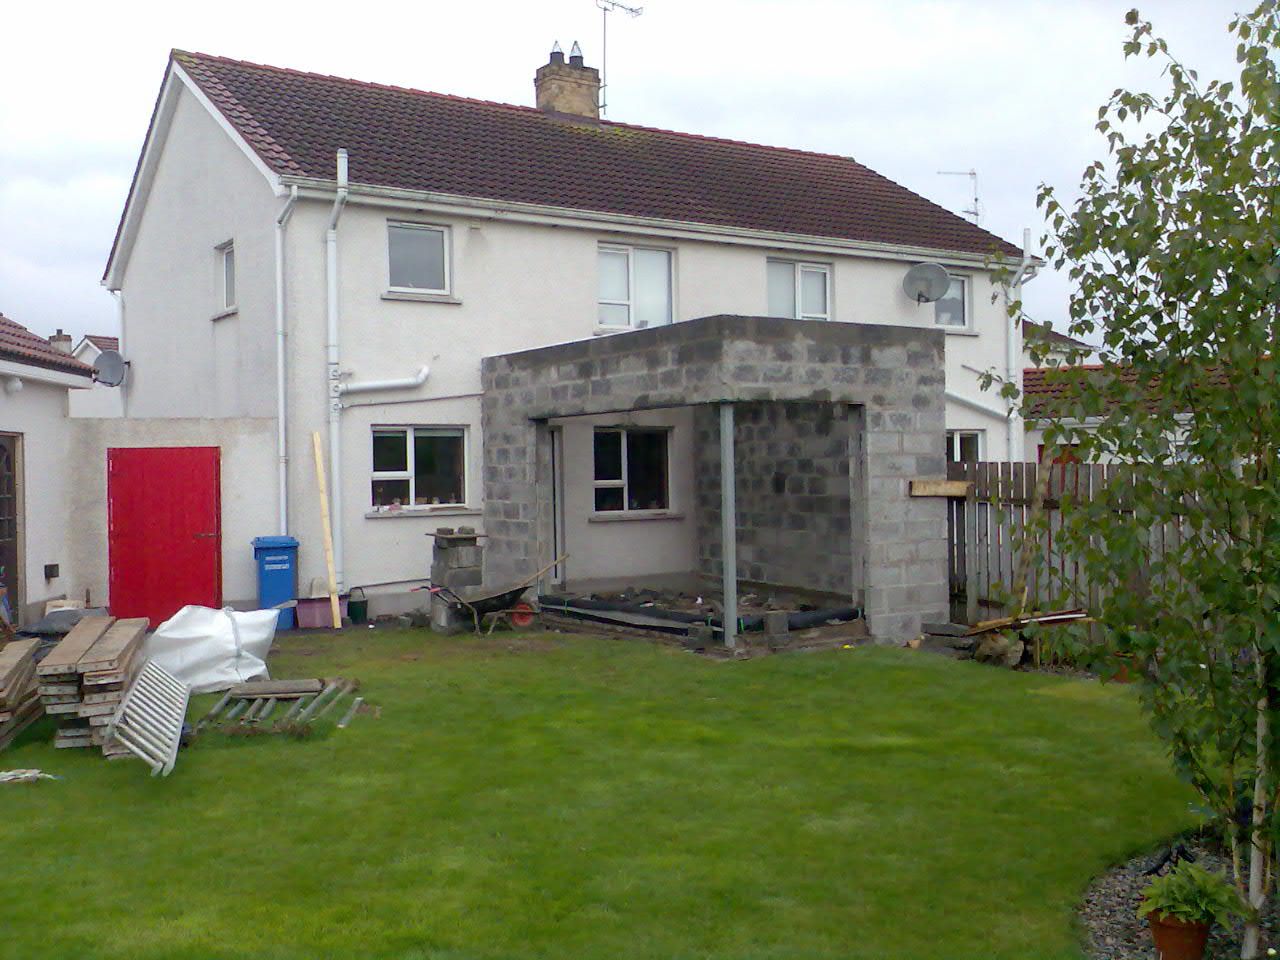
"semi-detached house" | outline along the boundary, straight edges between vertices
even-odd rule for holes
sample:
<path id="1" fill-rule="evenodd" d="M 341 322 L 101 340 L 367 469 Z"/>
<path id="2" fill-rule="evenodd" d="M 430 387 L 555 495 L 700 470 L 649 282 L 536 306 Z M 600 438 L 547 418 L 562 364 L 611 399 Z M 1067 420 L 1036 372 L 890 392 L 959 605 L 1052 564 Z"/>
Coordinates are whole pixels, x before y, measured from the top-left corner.
<path id="1" fill-rule="evenodd" d="M 722 544 L 712 536 L 715 464 L 701 462 L 720 422 L 698 412 L 699 401 L 780 402 L 776 410 L 738 409 L 741 441 L 814 419 L 826 437 L 833 417 L 865 462 L 813 454 L 802 439 L 758 454 L 778 461 L 767 471 L 739 461 L 739 576 L 849 591 L 882 614 L 883 633 L 907 630 L 923 616 L 945 611 L 945 523 L 940 505 L 906 498 L 909 477 L 940 476 L 962 433 L 987 456 L 1021 458 L 1021 428 L 978 382 L 981 370 L 1020 371 L 1020 332 L 1004 318 L 1008 290 L 994 284 L 993 259 L 1028 278 L 1036 266 L 1021 250 L 849 159 L 635 126 L 597 118 L 598 72 L 557 50 L 537 73 L 533 108 L 372 84 L 178 51 L 172 54 L 103 282 L 121 301 L 121 348 L 130 365 L 119 423 L 98 422 L 86 441 L 105 457 L 122 447 L 217 448 L 216 464 L 169 458 L 167 481 L 216 487 L 218 602 L 252 602 L 251 537 L 286 531 L 302 540 L 302 583 L 323 573 L 312 434 L 330 460 L 339 578 L 391 603 L 427 576 L 430 531 L 471 524 L 489 534 L 494 576 L 527 571 L 526 561 L 567 553 L 554 579 L 586 585 L 716 572 Z M 940 301 L 920 304 L 903 294 L 904 272 L 922 260 L 943 264 L 953 280 Z M 827 579 L 769 565 L 782 550 L 822 557 L 835 533 L 837 574 Z M 792 515 L 774 530 L 764 495 L 799 496 L 815 519 Z M 524 449 L 523 426 L 503 419 L 517 407 L 536 428 Z M 101 560 L 90 575 L 103 589 L 111 574 Z"/>

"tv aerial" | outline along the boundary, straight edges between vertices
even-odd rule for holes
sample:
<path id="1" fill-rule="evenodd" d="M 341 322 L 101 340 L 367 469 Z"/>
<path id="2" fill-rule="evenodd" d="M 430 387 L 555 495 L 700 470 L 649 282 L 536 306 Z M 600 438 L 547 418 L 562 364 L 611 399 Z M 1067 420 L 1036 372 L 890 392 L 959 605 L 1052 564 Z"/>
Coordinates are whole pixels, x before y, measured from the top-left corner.
<path id="1" fill-rule="evenodd" d="M 911 267 L 907 272 L 903 281 L 903 287 L 905 294 L 918 304 L 934 302 L 944 297 L 950 287 L 951 277 L 943 266 L 934 262 L 924 262 Z"/>
<path id="2" fill-rule="evenodd" d="M 975 225 L 981 225 L 982 211 L 982 206 L 979 199 L 978 176 L 977 170 L 972 168 L 966 171 L 952 170 L 938 170 L 937 175 L 958 176 L 964 176 L 970 178 L 972 193 L 972 207 L 961 211 L 966 217 L 971 217 Z"/>
<path id="3" fill-rule="evenodd" d="M 95 359 L 92 365 L 94 372 L 93 378 L 95 382 L 110 387 L 116 387 L 121 385 L 125 379 L 129 364 L 118 351 L 109 349 L 101 352 Z"/>
<path id="4" fill-rule="evenodd" d="M 608 13 L 615 11 L 621 11 L 633 18 L 640 16 L 643 12 L 643 7 L 625 5 L 617 0 L 595 0 L 596 5 L 602 12 L 602 39 L 601 84 L 599 94 L 599 113 L 601 117 L 605 116 L 607 109 L 607 33 Z"/>

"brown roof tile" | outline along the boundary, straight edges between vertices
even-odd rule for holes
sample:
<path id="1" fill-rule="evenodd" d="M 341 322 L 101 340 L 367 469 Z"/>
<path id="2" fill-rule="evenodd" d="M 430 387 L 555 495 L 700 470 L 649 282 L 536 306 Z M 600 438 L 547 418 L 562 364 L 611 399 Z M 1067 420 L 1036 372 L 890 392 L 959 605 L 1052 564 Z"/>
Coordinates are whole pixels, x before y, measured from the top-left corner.
<path id="1" fill-rule="evenodd" d="M 108 350 L 119 351 L 119 338 L 114 336 L 86 334 L 83 338 L 102 351 Z"/>
<path id="2" fill-rule="evenodd" d="M 848 158 L 549 113 L 534 109 L 300 72 L 176 50 L 173 57 L 272 170 L 279 174 L 333 180 L 335 151 L 347 148 L 353 183 L 616 214 L 974 254 L 1021 255 L 1013 245 Z"/>
<path id="3" fill-rule="evenodd" d="M 87 376 L 92 376 L 92 367 L 74 358 L 55 347 L 45 338 L 36 334 L 0 313 L 0 359 Z"/>

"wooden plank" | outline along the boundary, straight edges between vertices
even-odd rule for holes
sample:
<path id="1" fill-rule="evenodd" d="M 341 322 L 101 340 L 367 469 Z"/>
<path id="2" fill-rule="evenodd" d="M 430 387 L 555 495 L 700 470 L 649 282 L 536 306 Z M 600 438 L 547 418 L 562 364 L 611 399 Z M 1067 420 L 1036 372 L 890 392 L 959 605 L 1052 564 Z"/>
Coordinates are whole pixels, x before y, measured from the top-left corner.
<path id="1" fill-rule="evenodd" d="M 79 705 L 77 715 L 82 718 L 90 718 L 96 716 L 109 716 L 114 713 L 119 705 L 120 700 L 123 699 L 123 694 L 119 694 L 119 699 L 113 701 Z"/>
<path id="2" fill-rule="evenodd" d="M 13 641 L 6 644 L 0 650 L 0 690 L 7 687 L 25 670 L 40 642 L 38 638 L 33 638 Z"/>
<path id="3" fill-rule="evenodd" d="M 320 434 L 317 430 L 313 435 L 313 450 L 318 493 L 321 511 L 323 540 L 328 578 L 332 625 L 334 629 L 340 629 L 342 625 L 339 606 L 329 503 L 326 482 L 325 467 Z"/>
<path id="4" fill-rule="evenodd" d="M 978 598 L 979 584 L 978 555 L 978 531 L 976 477 L 976 464 L 964 464 L 965 475 L 970 481 L 964 507 L 966 598 L 965 621 L 970 624 L 975 623 L 979 620 Z"/>
<path id="5" fill-rule="evenodd" d="M 40 696 L 54 696 L 70 694 L 78 694 L 80 690 L 79 684 L 65 683 L 50 683 L 46 684 L 39 684 L 37 689 Z"/>
<path id="6" fill-rule="evenodd" d="M 0 750 L 7 748 L 23 731 L 43 715 L 43 711 L 38 701 L 32 702 L 20 716 L 0 727 Z"/>
<path id="7" fill-rule="evenodd" d="M 109 627 L 94 645 L 85 652 L 77 663 L 77 670 L 80 674 L 119 669 L 141 644 L 149 625 L 148 618 L 135 618 L 117 621 Z"/>
<path id="8" fill-rule="evenodd" d="M 962 497 L 967 495 L 969 483 L 965 481 L 926 479 L 911 479 L 909 489 L 909 495 L 913 497 Z"/>
<path id="9" fill-rule="evenodd" d="M 236 685 L 230 688 L 228 695 L 233 698 L 282 697 L 320 692 L 324 685 L 321 679 L 298 679 L 296 680 L 275 680 L 253 681 Z"/>
<path id="10" fill-rule="evenodd" d="M 86 617 L 80 621 L 44 659 L 38 666 L 37 671 L 39 675 L 67 674 L 75 672 L 80 659 L 102 636 L 114 622 L 114 617 Z"/>

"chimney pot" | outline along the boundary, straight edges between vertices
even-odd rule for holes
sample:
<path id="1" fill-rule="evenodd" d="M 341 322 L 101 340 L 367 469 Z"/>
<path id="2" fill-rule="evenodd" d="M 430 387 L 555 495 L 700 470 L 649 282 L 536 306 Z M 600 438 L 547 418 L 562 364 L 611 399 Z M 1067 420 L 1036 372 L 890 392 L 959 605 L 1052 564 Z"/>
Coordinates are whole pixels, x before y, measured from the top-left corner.
<path id="1" fill-rule="evenodd" d="M 539 109 L 548 112 L 570 114 L 595 119 L 599 117 L 600 74 L 597 69 L 585 66 L 581 48 L 577 41 L 573 43 L 567 64 L 558 42 L 553 46 L 548 63 L 539 68 L 535 76 L 536 104 Z"/>
<path id="2" fill-rule="evenodd" d="M 73 339 L 69 334 L 65 334 L 61 328 L 57 328 L 56 333 L 48 338 L 50 345 L 61 352 L 68 354 L 72 352 Z"/>

